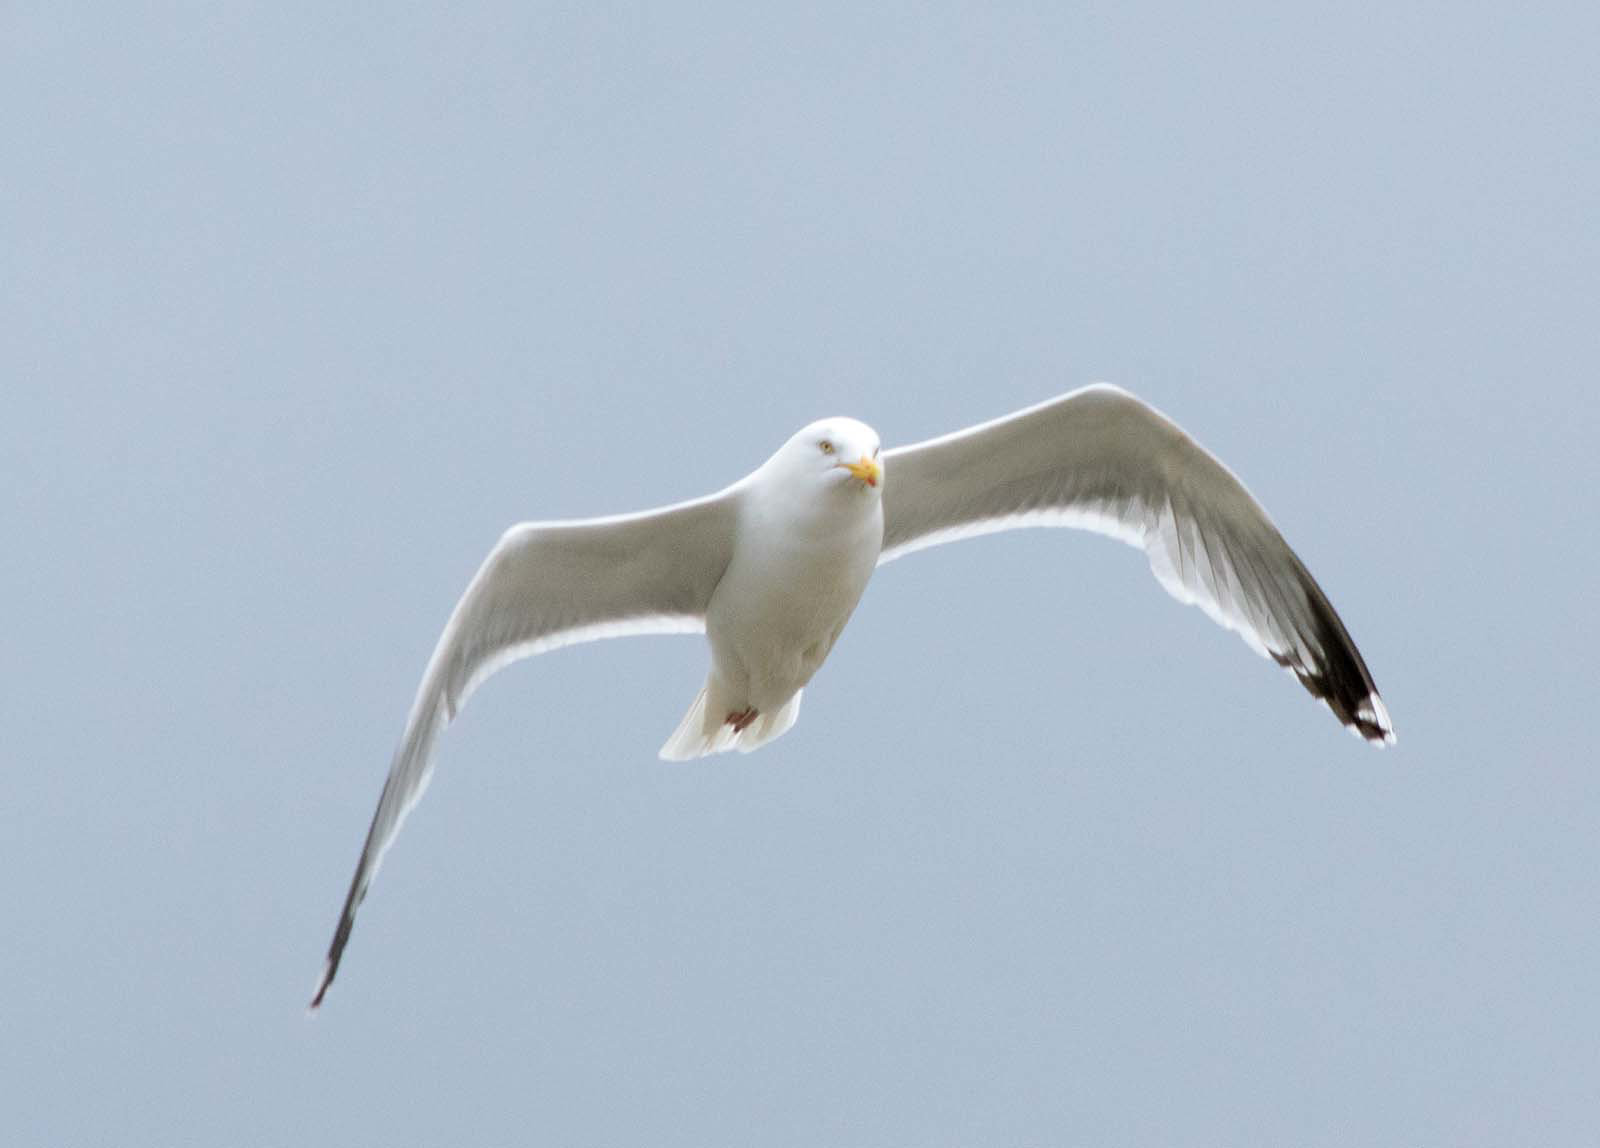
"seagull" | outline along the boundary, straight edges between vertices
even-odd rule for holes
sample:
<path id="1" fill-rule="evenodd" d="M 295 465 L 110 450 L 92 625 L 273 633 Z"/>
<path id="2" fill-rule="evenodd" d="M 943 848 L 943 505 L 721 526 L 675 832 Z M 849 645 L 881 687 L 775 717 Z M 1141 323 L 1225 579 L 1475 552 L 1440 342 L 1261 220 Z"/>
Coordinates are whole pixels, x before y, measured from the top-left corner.
<path id="1" fill-rule="evenodd" d="M 708 676 L 659 756 L 678 762 L 733 750 L 749 753 L 787 732 L 797 720 L 803 690 L 828 656 L 878 565 L 933 545 L 1019 527 L 1062 526 L 1090 529 L 1143 549 L 1160 584 L 1287 669 L 1352 732 L 1376 746 L 1395 742 L 1391 719 L 1357 647 L 1322 590 L 1261 507 L 1231 471 L 1165 416 L 1119 387 L 1099 383 L 986 423 L 883 453 L 878 433 L 854 418 L 827 418 L 802 428 L 751 474 L 710 496 L 646 512 L 592 519 L 522 523 L 509 529 L 488 555 L 456 606 L 427 665 L 367 835 L 310 1007 L 318 1009 L 337 972 L 359 908 L 389 847 L 429 781 L 436 739 L 484 679 L 513 661 L 575 643 L 642 634 L 705 632 L 711 653 Z"/>

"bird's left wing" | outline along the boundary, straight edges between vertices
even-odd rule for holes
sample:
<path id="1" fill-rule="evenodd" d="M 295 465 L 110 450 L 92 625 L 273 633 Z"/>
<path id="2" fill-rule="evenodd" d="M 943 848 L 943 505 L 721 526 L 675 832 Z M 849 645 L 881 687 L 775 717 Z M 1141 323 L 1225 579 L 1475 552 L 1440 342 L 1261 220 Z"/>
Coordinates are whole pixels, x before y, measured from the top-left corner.
<path id="1" fill-rule="evenodd" d="M 357 912 L 386 851 L 430 779 L 434 742 L 477 686 L 491 674 L 511 662 L 564 645 L 610 637 L 703 631 L 706 606 L 731 557 L 737 510 L 737 486 L 717 495 L 651 512 L 591 520 L 521 524 L 508 530 L 480 567 L 447 623 L 425 672 L 371 824 L 311 1005 L 316 1009 L 335 976 Z"/>
<path id="2" fill-rule="evenodd" d="M 1173 596 L 1194 605 L 1289 670 L 1353 732 L 1378 745 L 1394 741 L 1392 723 L 1362 658 L 1328 599 L 1259 504 L 1225 466 L 1160 413 L 1119 388 L 1100 384 L 957 433 L 885 452 L 884 534 L 880 563 L 940 542 L 1023 526 L 1074 526 L 1104 533 L 1145 550 L 1156 577 Z"/>

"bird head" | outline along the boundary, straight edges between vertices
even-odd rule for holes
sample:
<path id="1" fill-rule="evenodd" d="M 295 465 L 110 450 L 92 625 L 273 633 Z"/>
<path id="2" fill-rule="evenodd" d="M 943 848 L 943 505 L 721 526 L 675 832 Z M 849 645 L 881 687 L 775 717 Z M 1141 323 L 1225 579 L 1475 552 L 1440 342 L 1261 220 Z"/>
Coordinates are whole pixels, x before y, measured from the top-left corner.
<path id="1" fill-rule="evenodd" d="M 860 492 L 880 493 L 884 477 L 879 436 L 872 428 L 854 418 L 836 417 L 816 421 L 797 432 L 772 460 L 798 479 L 814 481 L 825 486 Z"/>

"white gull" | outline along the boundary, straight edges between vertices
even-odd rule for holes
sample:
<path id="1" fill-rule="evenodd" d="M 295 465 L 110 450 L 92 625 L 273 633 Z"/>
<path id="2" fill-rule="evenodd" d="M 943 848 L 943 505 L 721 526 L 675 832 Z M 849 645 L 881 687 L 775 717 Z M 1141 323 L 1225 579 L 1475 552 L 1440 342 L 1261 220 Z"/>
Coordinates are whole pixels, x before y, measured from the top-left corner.
<path id="1" fill-rule="evenodd" d="M 427 667 L 374 815 L 312 1002 L 316 1009 L 335 976 L 358 909 L 386 851 L 429 780 L 435 741 L 479 683 L 512 661 L 576 642 L 639 634 L 705 631 L 712 652 L 708 678 L 659 755 L 671 761 L 760 747 L 793 727 L 804 689 L 830 652 L 877 565 L 931 545 L 1020 526 L 1073 526 L 1100 532 L 1144 549 L 1160 583 L 1177 599 L 1193 604 L 1285 668 L 1357 735 L 1379 746 L 1395 741 L 1391 721 L 1361 656 L 1325 595 L 1260 506 L 1229 470 L 1163 415 L 1126 392 L 1103 383 L 949 435 L 882 453 L 877 432 L 852 418 L 823 419 L 799 431 L 754 472 L 715 495 L 657 510 L 608 518 L 519 524 L 508 531 L 490 553 L 453 612 Z"/>

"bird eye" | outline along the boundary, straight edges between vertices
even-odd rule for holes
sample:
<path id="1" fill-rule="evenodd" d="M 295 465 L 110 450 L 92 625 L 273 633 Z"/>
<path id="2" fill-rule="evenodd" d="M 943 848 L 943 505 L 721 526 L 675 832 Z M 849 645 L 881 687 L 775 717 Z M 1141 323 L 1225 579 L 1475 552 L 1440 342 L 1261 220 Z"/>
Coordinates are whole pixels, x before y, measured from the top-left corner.
<path id="1" fill-rule="evenodd" d="M 819 443 L 819 449 L 826 455 L 830 455 L 834 453 L 834 446 L 829 440 L 824 440 Z"/>

